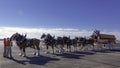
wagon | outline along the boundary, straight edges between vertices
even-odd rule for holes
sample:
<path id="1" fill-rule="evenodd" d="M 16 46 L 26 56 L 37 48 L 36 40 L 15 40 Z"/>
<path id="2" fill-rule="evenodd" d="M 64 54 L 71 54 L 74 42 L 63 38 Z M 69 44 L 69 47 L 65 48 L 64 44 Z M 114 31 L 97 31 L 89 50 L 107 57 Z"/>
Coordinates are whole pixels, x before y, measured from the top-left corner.
<path id="1" fill-rule="evenodd" d="M 107 34 L 100 34 L 100 31 L 97 30 L 93 32 L 92 39 L 93 37 L 95 41 L 93 42 L 96 44 L 115 44 L 116 42 L 115 43 L 116 39 L 115 35 Z"/>

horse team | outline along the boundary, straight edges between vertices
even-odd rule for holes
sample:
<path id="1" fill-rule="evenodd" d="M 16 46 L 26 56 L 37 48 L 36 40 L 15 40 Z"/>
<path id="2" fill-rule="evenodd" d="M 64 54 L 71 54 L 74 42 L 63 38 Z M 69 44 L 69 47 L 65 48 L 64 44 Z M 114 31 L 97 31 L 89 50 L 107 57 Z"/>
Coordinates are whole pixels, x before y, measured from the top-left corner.
<path id="1" fill-rule="evenodd" d="M 69 35 L 69 37 L 66 36 L 54 38 L 56 37 L 49 34 L 45 34 L 43 33 L 41 37 L 41 38 L 43 41 L 45 43 L 47 52 L 45 53 L 49 53 L 50 52 L 49 47 L 53 48 L 52 49 L 53 55 L 55 52 L 64 53 L 65 51 L 64 47 L 66 47 L 66 51 L 69 52 L 73 51 L 71 50 L 78 51 L 78 47 L 81 49 L 79 50 L 83 49 L 86 45 L 92 45 L 92 46 L 94 50 L 94 45 L 96 41 L 97 43 L 100 34 L 99 31 L 94 31 L 92 35 L 91 34 L 90 38 L 78 37 L 74 37 L 76 38 L 71 39 Z M 11 36 L 11 40 L 15 40 L 17 45 L 19 48 L 21 52 L 20 55 L 22 56 L 26 56 L 26 52 L 25 54 L 26 50 L 25 52 L 26 47 L 30 47 L 35 49 L 34 55 L 35 55 L 39 56 L 40 54 L 40 48 L 39 46 L 41 41 L 40 40 L 35 38 L 29 39 L 26 38 L 26 34 L 25 36 L 18 33 L 16 33 Z M 74 49 L 71 48 L 74 47 Z"/>

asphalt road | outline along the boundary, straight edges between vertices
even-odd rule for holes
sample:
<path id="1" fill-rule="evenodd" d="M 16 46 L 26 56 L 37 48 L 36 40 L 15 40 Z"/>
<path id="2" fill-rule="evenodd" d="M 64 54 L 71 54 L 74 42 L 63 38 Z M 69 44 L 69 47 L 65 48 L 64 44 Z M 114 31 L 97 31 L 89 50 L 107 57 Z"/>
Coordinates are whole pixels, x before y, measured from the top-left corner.
<path id="1" fill-rule="evenodd" d="M 33 55 L 33 51 L 35 50 L 28 48 L 26 49 L 27 57 L 23 57 L 18 55 L 19 51 L 20 52 L 17 46 L 13 46 L 12 49 L 13 52 L 12 52 L 14 59 L 10 59 L 6 58 L 3 57 L 3 46 L 1 42 L 0 47 L 0 68 L 120 68 L 120 48 L 119 48 L 112 50 L 95 51 L 81 51 L 69 53 L 61 54 L 54 54 L 56 55 L 50 54 L 46 54 L 44 53 L 44 49 L 42 49 L 41 54 L 42 55 L 38 57 Z"/>

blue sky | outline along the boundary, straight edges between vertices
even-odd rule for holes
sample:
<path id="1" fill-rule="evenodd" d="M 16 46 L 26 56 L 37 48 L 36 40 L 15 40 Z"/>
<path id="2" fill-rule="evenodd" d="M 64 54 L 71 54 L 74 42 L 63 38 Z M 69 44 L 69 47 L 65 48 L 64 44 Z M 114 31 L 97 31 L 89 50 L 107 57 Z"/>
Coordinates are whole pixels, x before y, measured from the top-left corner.
<path id="1" fill-rule="evenodd" d="M 28 35 L 27 37 L 31 38 L 35 37 L 36 38 L 40 38 L 41 34 L 44 33 L 49 33 L 53 35 L 59 36 L 63 36 L 64 35 L 73 37 L 77 36 L 81 36 L 85 37 L 85 36 L 89 37 L 92 34 L 93 30 L 97 29 L 101 31 L 101 33 L 110 34 L 112 34 L 116 36 L 116 38 L 120 40 L 120 0 L 0 0 L 0 38 L 9 37 L 14 33 L 17 32 L 23 34 L 27 33 Z"/>
<path id="2" fill-rule="evenodd" d="M 120 27 L 120 0 L 0 0 L 0 26 L 19 27 L 37 27 L 42 28 L 40 27 L 51 28 L 69 28 L 86 29 L 92 29 L 109 30 L 115 30 L 119 31 Z"/>

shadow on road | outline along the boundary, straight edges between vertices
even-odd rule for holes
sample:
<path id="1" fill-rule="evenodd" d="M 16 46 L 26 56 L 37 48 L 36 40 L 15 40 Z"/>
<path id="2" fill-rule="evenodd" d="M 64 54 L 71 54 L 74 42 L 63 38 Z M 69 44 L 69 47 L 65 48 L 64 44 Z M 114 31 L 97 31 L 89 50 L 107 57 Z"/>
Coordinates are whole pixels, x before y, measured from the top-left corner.
<path id="1" fill-rule="evenodd" d="M 26 57 L 22 60 L 18 59 L 20 60 L 13 58 L 9 60 L 11 60 L 15 62 L 20 64 L 25 65 L 29 63 L 30 64 L 41 65 L 45 65 L 45 64 L 50 62 L 53 61 L 59 61 L 60 59 L 59 58 L 44 56 L 39 56 L 41 57 L 34 56 L 36 57 Z M 120 52 L 120 50 L 115 49 L 113 50 L 109 50 L 95 51 L 91 51 L 77 52 L 68 53 L 60 54 L 54 54 L 55 56 L 59 56 L 63 58 L 74 59 L 82 59 L 79 57 L 83 57 L 87 55 L 93 55 L 97 53 L 97 52 L 104 53 L 109 53 Z"/>
<path id="2" fill-rule="evenodd" d="M 73 59 L 80 59 L 80 56 L 85 56 L 83 55 L 79 55 L 72 53 L 65 53 L 63 54 L 54 54 L 57 56 L 62 56 L 62 58 L 66 58 Z"/>
<path id="3" fill-rule="evenodd" d="M 41 57 L 26 57 L 26 59 L 24 60 L 19 60 L 12 58 L 14 59 L 10 59 L 16 62 L 17 63 L 21 64 L 26 65 L 26 62 L 30 64 L 41 65 L 43 65 L 50 62 L 51 61 L 59 61 L 59 59 L 57 58 L 48 57 L 44 56 L 39 56 Z"/>
<path id="4" fill-rule="evenodd" d="M 51 57 L 43 56 L 39 57 L 25 57 L 30 60 L 29 62 L 30 64 L 43 65 L 51 61 L 59 61 L 61 59 Z"/>
<path id="5" fill-rule="evenodd" d="M 112 52 L 120 52 L 120 49 L 111 49 L 113 50 L 109 50 Z"/>
<path id="6" fill-rule="evenodd" d="M 7 58 L 17 63 L 25 65 L 27 64 L 23 63 L 28 61 L 26 60 L 19 60 L 12 58 L 13 59 Z"/>
<path id="7" fill-rule="evenodd" d="M 106 50 L 95 50 L 92 52 L 96 52 L 105 53 L 109 53 L 120 52 L 120 49 L 110 49 L 112 50 L 108 49 L 104 49 Z"/>
<path id="8" fill-rule="evenodd" d="M 91 55 L 95 54 L 95 52 L 87 51 L 83 51 L 79 52 L 74 52 L 75 54 L 86 55 Z"/>

